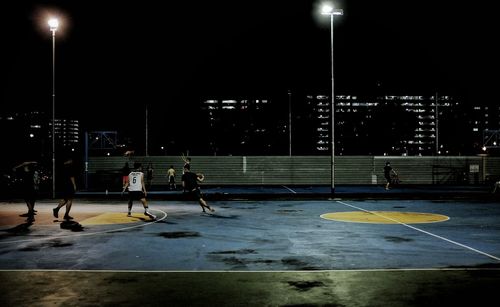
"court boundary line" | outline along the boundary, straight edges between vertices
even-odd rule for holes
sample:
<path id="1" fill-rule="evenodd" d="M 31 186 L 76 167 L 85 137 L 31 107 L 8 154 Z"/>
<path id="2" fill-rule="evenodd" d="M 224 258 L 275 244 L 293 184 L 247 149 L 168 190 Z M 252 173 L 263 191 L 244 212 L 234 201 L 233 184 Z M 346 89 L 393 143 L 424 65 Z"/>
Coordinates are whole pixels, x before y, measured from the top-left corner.
<path id="1" fill-rule="evenodd" d="M 290 188 L 284 185 L 283 186 L 284 188 L 289 190 L 290 191 L 294 194 L 297 194 L 297 192 Z"/>
<path id="2" fill-rule="evenodd" d="M 160 270 L 118 270 L 80 269 L 82 270 L 76 269 L 0 269 L 0 272 L 64 272 L 87 273 L 318 273 L 341 272 L 392 272 L 409 271 L 407 272 L 416 271 L 500 271 L 500 268 L 484 268 L 465 267 L 461 268 L 398 268 L 376 269 L 343 269 L 321 270 L 277 270 L 273 271 L 269 270 L 257 271 L 250 270 L 246 271 L 236 270 Z"/>
<path id="3" fill-rule="evenodd" d="M 336 200 L 336 202 L 346 206 L 372 214 L 376 215 L 385 219 L 390 220 L 397 223 L 398 224 L 405 226 L 409 228 L 423 233 L 445 241 L 459 246 L 470 250 L 488 257 L 498 261 L 500 262 L 500 258 L 474 248 L 441 236 L 432 233 L 418 228 L 388 217 L 376 213 L 344 202 L 339 200 Z"/>
<path id="4" fill-rule="evenodd" d="M 63 235 L 49 236 L 42 238 L 36 238 L 20 240 L 10 241 L 0 241 L 0 244 L 23 243 L 24 242 L 34 242 L 48 240 L 52 239 L 67 238 L 72 238 L 76 237 L 87 236 L 110 233 L 127 230 L 141 227 L 145 227 L 153 224 L 163 220 L 167 218 L 167 213 L 161 210 L 157 209 L 151 209 L 150 207 L 149 211 L 157 211 L 163 213 L 164 215 L 162 218 L 150 221 L 143 224 L 136 225 L 122 228 L 96 232 L 88 233 L 78 233 L 70 235 Z"/>

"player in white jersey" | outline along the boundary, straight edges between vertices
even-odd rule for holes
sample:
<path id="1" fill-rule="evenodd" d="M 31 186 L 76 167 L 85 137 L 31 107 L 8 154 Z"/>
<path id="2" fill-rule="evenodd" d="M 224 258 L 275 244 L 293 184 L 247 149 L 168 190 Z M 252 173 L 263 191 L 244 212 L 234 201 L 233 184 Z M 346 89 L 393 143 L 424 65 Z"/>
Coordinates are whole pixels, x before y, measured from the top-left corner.
<path id="1" fill-rule="evenodd" d="M 147 192 L 145 187 L 144 180 L 144 174 L 142 171 L 141 163 L 136 162 L 134 165 L 134 169 L 129 175 L 128 181 L 124 187 L 122 194 L 128 188 L 129 197 L 128 208 L 128 212 L 127 216 L 131 216 L 131 211 L 133 204 L 133 200 L 140 200 L 142 203 L 145 210 L 144 215 L 149 216 L 152 220 L 156 219 L 156 216 L 152 214 L 148 211 L 148 207 L 146 199 Z"/>

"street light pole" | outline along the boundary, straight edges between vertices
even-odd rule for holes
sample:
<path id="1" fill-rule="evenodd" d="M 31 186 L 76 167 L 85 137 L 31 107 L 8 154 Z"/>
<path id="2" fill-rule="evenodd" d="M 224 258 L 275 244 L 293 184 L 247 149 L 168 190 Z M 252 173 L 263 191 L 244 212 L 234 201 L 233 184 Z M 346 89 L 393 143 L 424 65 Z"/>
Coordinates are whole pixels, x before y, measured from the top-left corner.
<path id="1" fill-rule="evenodd" d="M 330 16 L 331 42 L 331 194 L 333 195 L 335 191 L 335 117 L 335 107 L 334 84 L 334 15 L 343 15 L 343 9 L 335 9 L 328 5 L 324 5 L 322 10 L 322 14 Z"/>
<path id="2" fill-rule="evenodd" d="M 55 34 L 57 30 L 59 23 L 57 18 L 51 18 L 48 22 L 50 29 L 52 33 L 52 198 L 55 198 L 55 168 L 56 170 L 55 163 Z"/>
<path id="3" fill-rule="evenodd" d="M 145 156 L 149 156 L 148 151 L 149 144 L 148 143 L 148 108 L 146 104 L 145 111 Z"/>
<path id="4" fill-rule="evenodd" d="M 292 122 L 291 103 L 291 90 L 289 90 L 288 93 L 288 108 L 289 114 L 288 118 L 289 124 L 288 123 L 289 141 L 289 155 L 291 158 L 292 154 Z"/>

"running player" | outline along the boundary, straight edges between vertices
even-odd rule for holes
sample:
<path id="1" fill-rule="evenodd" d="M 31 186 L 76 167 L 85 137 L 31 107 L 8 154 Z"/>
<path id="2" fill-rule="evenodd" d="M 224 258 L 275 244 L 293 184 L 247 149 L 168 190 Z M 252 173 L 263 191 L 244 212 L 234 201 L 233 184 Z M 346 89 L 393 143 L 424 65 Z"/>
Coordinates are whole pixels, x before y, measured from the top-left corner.
<path id="1" fill-rule="evenodd" d="M 190 171 L 190 165 L 188 164 L 184 166 L 184 173 L 182 176 L 182 185 L 185 193 L 190 196 L 194 197 L 199 203 L 204 213 L 206 208 L 213 213 L 215 210 L 209 206 L 208 206 L 201 193 L 198 183 L 204 180 L 203 174 L 195 174 Z"/>
<path id="2" fill-rule="evenodd" d="M 143 214 L 154 220 L 156 219 L 156 216 L 152 214 L 148 211 L 148 207 L 146 199 L 147 193 L 146 188 L 144 182 L 144 173 L 142 172 L 142 168 L 141 163 L 135 161 L 134 165 L 134 169 L 129 175 L 128 181 L 123 189 L 122 194 L 128 188 L 129 197 L 128 208 L 128 212 L 127 216 L 131 216 L 131 211 L 133 204 L 133 200 L 140 200 L 142 203 L 145 210 Z"/>
<path id="3" fill-rule="evenodd" d="M 67 158 L 63 165 L 63 179 L 62 192 L 61 190 L 62 195 L 62 199 L 57 206 L 58 207 L 53 208 L 53 214 L 55 218 L 58 218 L 59 209 L 66 205 L 66 209 L 64 217 L 66 221 L 74 219 L 69 215 L 76 190 L 76 183 L 75 179 L 76 175 L 76 171 L 73 162 L 72 158 Z"/>

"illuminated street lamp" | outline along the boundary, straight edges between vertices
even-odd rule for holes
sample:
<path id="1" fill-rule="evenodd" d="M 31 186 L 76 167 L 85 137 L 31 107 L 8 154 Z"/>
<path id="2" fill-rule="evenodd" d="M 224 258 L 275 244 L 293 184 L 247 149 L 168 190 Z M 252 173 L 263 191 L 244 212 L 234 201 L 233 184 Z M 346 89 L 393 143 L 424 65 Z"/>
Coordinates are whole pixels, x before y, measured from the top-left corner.
<path id="1" fill-rule="evenodd" d="M 331 41 L 331 194 L 334 194 L 335 190 L 335 153 L 335 121 L 334 117 L 335 111 L 335 107 L 334 98 L 335 100 L 334 91 L 334 15 L 343 15 L 343 9 L 335 9 L 330 5 L 326 4 L 322 6 L 321 15 L 330 15 Z"/>
<path id="2" fill-rule="evenodd" d="M 52 34 L 52 198 L 55 198 L 55 168 L 56 170 L 55 163 L 55 34 L 59 25 L 59 21 L 55 17 L 48 20 L 49 27 Z"/>

